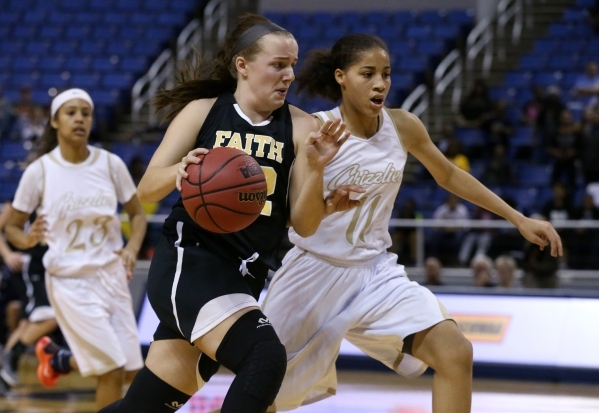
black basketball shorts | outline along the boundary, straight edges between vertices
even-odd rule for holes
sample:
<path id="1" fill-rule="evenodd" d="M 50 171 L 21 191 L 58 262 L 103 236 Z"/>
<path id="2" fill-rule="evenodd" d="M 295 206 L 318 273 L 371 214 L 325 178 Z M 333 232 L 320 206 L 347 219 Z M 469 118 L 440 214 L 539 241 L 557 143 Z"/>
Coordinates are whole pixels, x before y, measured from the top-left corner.
<path id="1" fill-rule="evenodd" d="M 175 230 L 165 228 L 154 254 L 149 271 L 147 287 L 148 298 L 160 321 L 159 325 L 154 335 L 154 340 L 183 339 L 191 343 L 211 330 L 227 318 L 241 309 L 251 307 L 260 308 L 257 300 L 264 286 L 266 276 L 254 278 L 249 274 L 244 277 L 239 270 L 240 261 L 229 260 L 208 250 L 191 236 L 191 231 L 187 231 L 183 222 L 177 222 Z"/>

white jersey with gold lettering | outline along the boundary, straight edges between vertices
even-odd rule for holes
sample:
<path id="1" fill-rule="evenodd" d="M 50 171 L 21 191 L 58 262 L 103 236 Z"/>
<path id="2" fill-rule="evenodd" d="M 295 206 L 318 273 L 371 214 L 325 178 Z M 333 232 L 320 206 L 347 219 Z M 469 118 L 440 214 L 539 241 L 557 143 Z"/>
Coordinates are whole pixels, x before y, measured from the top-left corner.
<path id="1" fill-rule="evenodd" d="M 325 218 L 314 235 L 303 239 L 291 228 L 289 232 L 290 241 L 296 245 L 315 254 L 346 261 L 361 261 L 371 259 L 383 252 L 392 244 L 388 229 L 388 223 L 402 179 L 407 156 L 402 144 L 401 139 L 392 119 L 387 111 L 382 110 L 382 124 L 378 132 L 368 139 L 352 136 L 343 144 L 335 157 L 326 167 L 324 173 L 324 182 L 325 196 L 337 186 L 347 184 L 356 184 L 365 188 L 367 193 L 361 194 L 362 205 L 349 211 L 334 214 Z M 329 111 L 314 114 L 324 121 L 341 117 L 339 106 Z"/>
<path id="2" fill-rule="evenodd" d="M 102 149 L 88 146 L 90 154 L 84 162 L 77 164 L 70 163 L 63 158 L 58 147 L 29 165 L 23 174 L 12 205 L 16 209 L 30 214 L 38 205 L 42 206 L 39 213 L 44 214 L 48 225 L 47 242 L 49 249 L 43 260 L 47 272 L 53 276 L 78 277 L 96 273 L 99 268 L 119 261 L 119 256 L 113 252 L 122 248 L 123 244 L 117 212 L 117 203 L 124 204 L 132 198 L 136 190 L 134 183 L 123 161 L 117 156 Z"/>

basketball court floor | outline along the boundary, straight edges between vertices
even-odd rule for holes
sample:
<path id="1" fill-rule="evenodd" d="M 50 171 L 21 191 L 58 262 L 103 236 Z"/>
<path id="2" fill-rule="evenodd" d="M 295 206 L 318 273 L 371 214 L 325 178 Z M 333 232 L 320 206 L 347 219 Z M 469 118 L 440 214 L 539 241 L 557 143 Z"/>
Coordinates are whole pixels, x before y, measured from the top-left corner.
<path id="1" fill-rule="evenodd" d="M 430 393 L 432 377 L 426 376 L 413 380 L 407 380 L 390 373 L 353 372 L 340 371 L 337 395 L 326 400 L 298 409 L 297 413 L 431 413 Z M 583 385 L 475 379 L 472 413 L 599 413 L 599 385 Z M 27 358 L 21 366 L 22 387 L 14 390 L 0 398 L 0 413 L 95 413 L 93 389 L 94 383 L 91 379 L 83 379 L 74 374 L 60 379 L 57 388 L 49 391 L 38 385 L 35 378 L 35 361 Z M 233 376 L 229 374 L 217 374 L 202 391 L 194 396 L 178 413 L 206 413 L 220 406 Z"/>

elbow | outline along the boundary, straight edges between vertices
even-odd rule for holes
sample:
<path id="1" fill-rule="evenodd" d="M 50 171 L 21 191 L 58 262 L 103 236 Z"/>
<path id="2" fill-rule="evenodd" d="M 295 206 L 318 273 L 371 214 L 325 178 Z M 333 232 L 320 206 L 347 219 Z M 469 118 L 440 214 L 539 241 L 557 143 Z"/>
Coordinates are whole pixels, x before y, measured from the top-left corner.
<path id="1" fill-rule="evenodd" d="M 292 225 L 294 230 L 297 234 L 303 238 L 307 238 L 315 234 L 320 224 L 320 220 L 317 222 L 305 222 L 305 220 L 301 221 L 298 225 L 294 225 L 292 219 Z M 296 224 L 299 220 L 295 220 Z"/>
<path id="2" fill-rule="evenodd" d="M 148 190 L 141 182 L 137 189 L 137 198 L 139 199 L 140 203 L 148 203 L 157 202 L 160 200 L 158 199 L 153 199 L 156 198 L 152 196 L 152 192 Z"/>

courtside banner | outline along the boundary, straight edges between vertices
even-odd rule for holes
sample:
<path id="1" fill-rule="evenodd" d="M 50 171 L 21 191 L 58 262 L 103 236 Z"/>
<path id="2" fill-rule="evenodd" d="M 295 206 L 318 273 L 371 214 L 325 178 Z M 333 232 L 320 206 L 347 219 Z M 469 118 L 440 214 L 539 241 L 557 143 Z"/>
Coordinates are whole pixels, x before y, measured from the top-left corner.
<path id="1" fill-rule="evenodd" d="M 514 364 L 599 369 L 599 298 L 587 298 L 459 294 L 458 294 L 435 294 L 453 316 L 461 330 L 474 346 L 474 362 L 505 364 Z M 141 344 L 149 346 L 158 321 L 146 298 L 139 317 L 138 325 Z M 339 355 L 366 355 L 348 342 L 344 341 Z"/>

